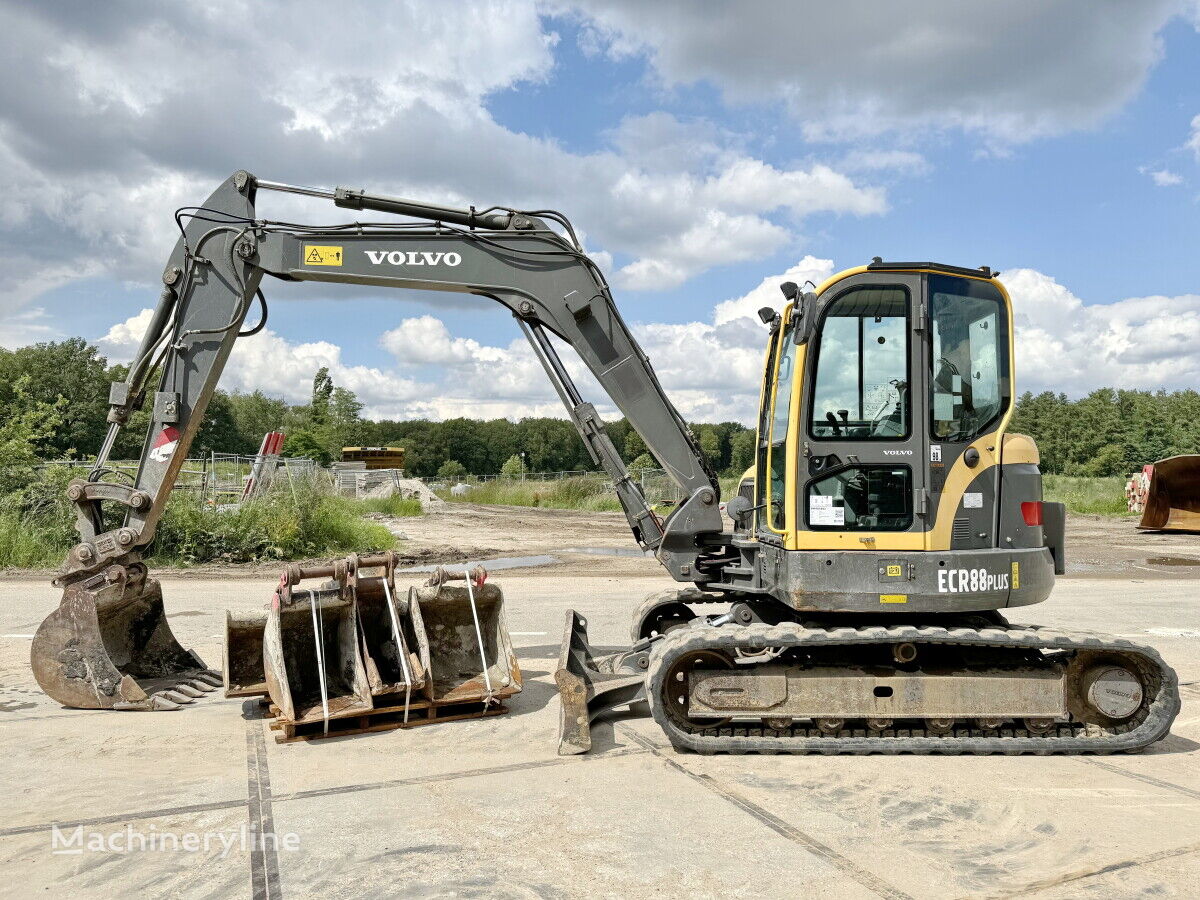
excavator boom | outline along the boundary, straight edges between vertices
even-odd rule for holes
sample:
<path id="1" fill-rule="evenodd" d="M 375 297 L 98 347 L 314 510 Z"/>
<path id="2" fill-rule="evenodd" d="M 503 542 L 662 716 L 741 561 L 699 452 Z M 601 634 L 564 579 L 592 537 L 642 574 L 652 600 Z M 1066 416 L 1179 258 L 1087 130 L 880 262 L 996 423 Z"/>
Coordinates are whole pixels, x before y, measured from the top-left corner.
<path id="1" fill-rule="evenodd" d="M 64 588 L 63 606 L 49 618 L 33 644 L 33 668 L 48 694 L 71 706 L 153 706 L 156 700 L 136 683 L 154 677 L 157 683 L 208 674 L 198 658 L 178 645 L 163 616 L 160 592 L 141 562 L 236 339 L 261 329 L 267 307 L 259 286 L 263 277 L 475 294 L 497 300 L 512 312 L 561 399 L 591 456 L 610 477 L 636 541 L 655 554 L 675 580 L 687 582 L 702 577 L 705 557 L 721 544 L 720 488 L 686 423 L 665 394 L 649 362 L 615 306 L 602 273 L 583 251 L 567 219 L 552 211 L 529 213 L 499 208 L 463 210 L 341 189 L 327 191 L 269 182 L 238 171 L 201 205 L 177 212 L 181 236 L 164 271 L 159 302 L 125 381 L 112 385 L 108 433 L 91 476 L 70 484 L 81 541 L 70 551 L 58 584 Z M 637 482 L 630 477 L 594 406 L 584 400 L 555 348 L 551 334 L 571 346 L 682 491 L 684 499 L 664 522 L 650 507 Z M 358 223 L 321 229 L 256 219 L 255 194 L 263 189 L 325 197 L 340 207 L 400 214 L 424 221 Z M 150 424 L 133 484 L 103 480 L 117 432 L 144 403 L 150 408 Z M 133 635 L 152 636 L 160 652 L 146 660 L 145 641 Z M 242 330 L 257 298 L 261 324 Z M 148 390 L 147 379 L 155 369 L 162 372 L 157 391 Z"/>

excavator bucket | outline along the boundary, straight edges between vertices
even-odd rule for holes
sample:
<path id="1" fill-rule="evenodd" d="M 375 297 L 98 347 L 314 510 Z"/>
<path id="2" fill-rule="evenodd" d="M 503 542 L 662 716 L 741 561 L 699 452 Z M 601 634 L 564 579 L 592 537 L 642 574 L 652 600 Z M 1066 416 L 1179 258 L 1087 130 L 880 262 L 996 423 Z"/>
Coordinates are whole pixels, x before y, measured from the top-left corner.
<path id="1" fill-rule="evenodd" d="M 175 709 L 217 689 L 221 682 L 219 673 L 208 669 L 197 655 L 179 644 L 166 619 L 159 582 L 146 578 L 144 565 L 111 568 L 86 580 L 67 586 L 58 608 L 41 623 L 31 645 L 31 664 L 36 681 L 45 693 L 66 707 L 91 709 L 158 710 Z"/>
<path id="2" fill-rule="evenodd" d="M 1147 466 L 1131 480 L 1128 490 L 1131 511 L 1142 513 L 1137 528 L 1145 530 L 1179 531 L 1200 533 L 1200 455 L 1182 455 L 1161 460 Z"/>
<path id="3" fill-rule="evenodd" d="M 430 699 L 440 705 L 479 702 L 488 704 L 510 698 L 522 689 L 522 678 L 504 616 L 503 594 L 498 585 L 486 583 L 487 572 L 478 565 L 469 573 L 453 573 L 439 568 L 424 586 L 410 589 L 409 604 L 424 626 L 417 633 L 423 661 L 429 673 L 432 692 Z M 463 581 L 460 586 L 449 581 Z"/>
<path id="4" fill-rule="evenodd" d="M 238 614 L 227 610 L 225 650 L 223 662 L 223 673 L 226 697 L 244 697 L 267 695 L 267 688 L 264 672 L 263 643 L 267 617 L 265 613 Z"/>
<path id="5" fill-rule="evenodd" d="M 283 721 L 296 724 L 322 721 L 360 714 L 374 708 L 361 650 L 357 612 L 353 600 L 336 587 L 284 592 L 268 611 L 263 642 L 264 673 L 268 692 Z"/>
<path id="6" fill-rule="evenodd" d="M 428 653 L 422 654 L 424 629 L 420 609 L 407 598 L 397 596 L 392 578 L 392 565 L 381 566 L 381 572 L 373 577 L 357 575 L 356 596 L 363 658 L 372 695 L 381 698 L 387 695 L 397 695 L 378 702 L 382 705 L 402 698 L 407 704 L 415 696 L 431 700 L 432 693 L 427 664 Z"/>
<path id="7" fill-rule="evenodd" d="M 602 713 L 646 699 L 646 672 L 649 662 L 649 640 L 640 641 L 627 650 L 604 656 L 595 657 L 589 644 L 586 619 L 573 610 L 567 610 L 565 631 L 555 678 L 560 697 L 559 755 L 584 754 L 592 749 L 591 724 Z"/>

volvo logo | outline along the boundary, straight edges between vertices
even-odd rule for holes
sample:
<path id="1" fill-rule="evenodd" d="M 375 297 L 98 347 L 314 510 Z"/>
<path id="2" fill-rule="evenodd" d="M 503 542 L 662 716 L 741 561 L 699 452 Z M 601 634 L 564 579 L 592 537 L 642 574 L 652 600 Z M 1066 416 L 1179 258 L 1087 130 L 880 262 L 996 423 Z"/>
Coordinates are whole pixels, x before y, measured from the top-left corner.
<path id="1" fill-rule="evenodd" d="M 391 265 L 424 266 L 431 266 L 444 265 L 453 267 L 461 264 L 462 256 L 456 252 L 406 251 L 382 251 L 366 250 L 365 252 L 370 262 L 374 265 L 379 265 L 385 262 Z"/>

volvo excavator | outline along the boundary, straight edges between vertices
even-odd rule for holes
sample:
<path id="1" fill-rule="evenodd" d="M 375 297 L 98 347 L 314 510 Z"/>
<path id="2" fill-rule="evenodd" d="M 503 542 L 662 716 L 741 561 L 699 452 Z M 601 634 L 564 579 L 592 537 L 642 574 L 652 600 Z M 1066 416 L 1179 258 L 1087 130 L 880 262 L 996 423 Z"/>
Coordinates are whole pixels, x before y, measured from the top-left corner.
<path id="1" fill-rule="evenodd" d="M 610 478 L 634 538 L 681 587 L 648 597 L 634 613 L 631 647 L 603 656 L 592 651 L 584 617 L 569 610 L 557 679 L 561 701 L 561 753 L 586 751 L 596 715 L 644 700 L 674 747 L 701 752 L 1104 752 L 1139 749 L 1165 736 L 1179 707 L 1177 678 L 1153 648 L 1115 638 L 1007 623 L 1003 611 L 1044 601 L 1065 565 L 1064 508 L 1044 501 L 1034 441 L 1008 431 L 1014 403 L 1012 304 L 990 269 L 880 260 L 842 272 L 809 291 L 784 282 L 782 310 L 762 309 L 767 341 L 754 466 L 723 510 L 719 481 L 616 307 L 607 283 L 564 216 L 552 210 L 458 209 L 338 188 L 332 191 L 265 181 L 240 170 L 200 205 L 176 212 L 180 238 L 163 273 L 161 297 L 125 381 L 112 385 L 107 435 L 90 476 L 69 485 L 80 535 L 59 576 L 62 604 L 41 624 L 32 646 L 32 667 L 42 689 L 67 707 L 169 709 L 212 673 L 171 634 L 157 583 L 144 563 L 165 505 L 235 341 L 264 327 L 263 278 L 476 294 L 507 306 L 534 350 L 591 456 Z M 569 345 L 672 478 L 682 498 L 664 519 L 651 507 L 558 354 L 557 341 Z M 260 219 L 254 201 L 265 190 L 329 199 L 337 207 L 398 215 L 403 218 L 320 227 Z M 133 483 L 116 480 L 107 463 L 118 432 L 145 403 L 150 426 Z"/>

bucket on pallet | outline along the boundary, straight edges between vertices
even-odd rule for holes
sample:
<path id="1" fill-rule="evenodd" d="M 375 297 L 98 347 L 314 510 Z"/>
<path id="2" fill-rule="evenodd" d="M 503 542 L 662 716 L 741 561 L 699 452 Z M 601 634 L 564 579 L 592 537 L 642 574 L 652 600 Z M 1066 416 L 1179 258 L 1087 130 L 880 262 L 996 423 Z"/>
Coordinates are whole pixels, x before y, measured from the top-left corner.
<path id="1" fill-rule="evenodd" d="M 432 700 L 438 703 L 487 702 L 503 700 L 521 691 L 522 679 L 505 619 L 503 594 L 498 585 L 488 583 L 486 570 L 477 565 L 470 573 L 448 571 L 439 567 L 425 585 L 410 589 L 409 606 L 415 609 L 423 622 L 422 658 L 429 672 L 432 688 Z"/>

